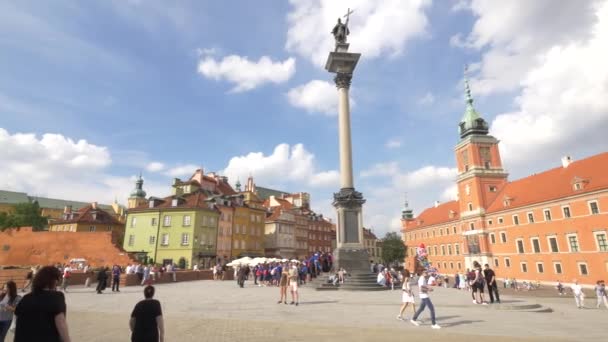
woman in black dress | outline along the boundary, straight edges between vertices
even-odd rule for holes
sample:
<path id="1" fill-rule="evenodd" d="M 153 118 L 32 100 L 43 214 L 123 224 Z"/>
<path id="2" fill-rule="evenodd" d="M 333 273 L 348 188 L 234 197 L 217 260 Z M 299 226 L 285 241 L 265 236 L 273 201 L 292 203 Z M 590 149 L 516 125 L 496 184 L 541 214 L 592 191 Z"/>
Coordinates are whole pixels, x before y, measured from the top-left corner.
<path id="1" fill-rule="evenodd" d="M 14 342 L 21 342 L 40 341 L 51 342 L 71 342 L 66 321 L 66 306 L 64 294 L 56 289 L 57 285 L 61 278 L 61 273 L 55 266 L 47 266 L 40 269 L 35 276 L 32 285 L 32 292 L 24 296 L 15 309 L 15 315 L 19 318 L 17 319 Z"/>

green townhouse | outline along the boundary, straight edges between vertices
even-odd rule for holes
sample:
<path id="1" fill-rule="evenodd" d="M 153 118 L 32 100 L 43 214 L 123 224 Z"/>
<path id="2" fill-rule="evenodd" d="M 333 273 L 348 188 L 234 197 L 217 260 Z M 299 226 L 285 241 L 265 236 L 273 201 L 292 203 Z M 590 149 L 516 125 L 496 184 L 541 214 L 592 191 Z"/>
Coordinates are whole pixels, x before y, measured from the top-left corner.
<path id="1" fill-rule="evenodd" d="M 195 264 L 199 264 L 203 267 L 209 267 L 213 264 L 216 257 L 218 224 L 220 212 L 204 191 L 196 191 L 192 193 L 178 194 L 164 198 L 151 197 L 146 201 L 141 201 L 135 208 L 129 209 L 127 218 L 124 245 L 124 249 L 135 256 L 143 263 L 169 264 L 174 263 L 183 268 L 191 268 Z"/>

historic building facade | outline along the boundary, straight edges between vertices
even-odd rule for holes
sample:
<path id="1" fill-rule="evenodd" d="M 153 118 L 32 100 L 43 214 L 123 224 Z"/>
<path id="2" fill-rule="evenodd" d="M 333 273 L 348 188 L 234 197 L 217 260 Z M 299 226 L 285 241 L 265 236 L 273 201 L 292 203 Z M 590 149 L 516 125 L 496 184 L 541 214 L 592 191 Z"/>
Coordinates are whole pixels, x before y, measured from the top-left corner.
<path id="1" fill-rule="evenodd" d="M 125 224 L 121 222 L 109 213 L 101 209 L 96 202 L 94 202 L 73 212 L 70 206 L 65 208 L 61 218 L 49 222 L 49 231 L 54 232 L 100 232 L 102 231 L 111 232 L 115 242 L 122 245 L 125 231 Z"/>
<path id="2" fill-rule="evenodd" d="M 552 283 L 558 280 L 569 282 L 576 278 L 583 283 L 592 284 L 608 275 L 608 152 L 575 161 L 570 157 L 563 157 L 561 166 L 514 181 L 509 181 L 500 156 L 497 139 L 489 135 L 487 122 L 475 111 L 467 82 L 467 102 L 465 114 L 459 125 L 460 141 L 456 146 L 458 200 L 441 203 L 424 210 L 416 218 L 407 204 L 402 212 L 402 233 L 407 249 L 406 267 L 413 269 L 419 268 L 416 259 L 416 248 L 425 243 L 429 260 L 441 273 L 452 274 L 470 268 L 473 261 L 488 264 L 496 270 L 498 277 Z"/>
<path id="3" fill-rule="evenodd" d="M 382 242 L 370 229 L 364 228 L 363 229 L 364 245 L 368 252 L 370 262 L 379 263 L 383 262 L 382 257 Z"/>

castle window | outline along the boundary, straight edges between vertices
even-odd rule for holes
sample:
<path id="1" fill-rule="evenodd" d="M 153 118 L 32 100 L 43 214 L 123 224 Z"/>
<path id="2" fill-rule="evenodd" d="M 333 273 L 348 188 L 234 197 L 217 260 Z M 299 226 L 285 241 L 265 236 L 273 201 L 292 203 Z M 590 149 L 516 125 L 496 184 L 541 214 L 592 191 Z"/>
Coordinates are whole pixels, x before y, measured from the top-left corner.
<path id="1" fill-rule="evenodd" d="M 521 264 L 521 270 L 523 273 L 527 273 L 527 263 L 523 262 Z"/>
<path id="2" fill-rule="evenodd" d="M 517 239 L 516 242 L 517 250 L 519 254 L 523 254 L 525 253 L 523 240 L 521 239 Z"/>
<path id="3" fill-rule="evenodd" d="M 528 221 L 530 223 L 534 223 L 534 216 L 532 212 L 528 212 L 530 213 L 527 213 Z"/>
<path id="4" fill-rule="evenodd" d="M 131 221 L 131 225 L 129 226 L 134 227 L 136 226 L 137 217 L 132 217 Z"/>
<path id="5" fill-rule="evenodd" d="M 580 275 L 584 276 L 588 275 L 588 271 L 587 264 L 585 263 L 578 263 L 579 269 L 579 271 Z"/>
<path id="6" fill-rule="evenodd" d="M 554 269 L 556 274 L 561 274 L 562 272 L 562 267 L 561 263 L 557 262 L 554 262 Z"/>
<path id="7" fill-rule="evenodd" d="M 567 236 L 569 244 L 570 252 L 577 252 L 579 251 L 579 247 L 578 240 L 576 234 L 571 234 Z"/>
<path id="8" fill-rule="evenodd" d="M 549 236 L 551 237 L 548 237 L 549 246 L 552 253 L 558 253 L 559 251 L 559 249 L 557 241 L 557 237 L 553 236 Z"/>
<path id="9" fill-rule="evenodd" d="M 500 232 L 500 236 L 501 240 L 502 243 L 506 243 L 507 242 L 506 233 L 507 232 Z"/>
<path id="10" fill-rule="evenodd" d="M 519 220 L 518 215 L 513 215 L 513 224 L 515 225 L 519 225 Z"/>
<path id="11" fill-rule="evenodd" d="M 566 218 L 570 218 L 571 216 L 570 207 L 568 206 L 564 206 L 563 208 L 562 206 L 563 213 L 563 217 Z"/>
<path id="12" fill-rule="evenodd" d="M 503 224 L 504 221 L 502 217 L 499 217 L 498 220 L 498 224 Z"/>
<path id="13" fill-rule="evenodd" d="M 591 215 L 595 215 L 599 214 L 599 210 L 598 203 L 597 201 L 590 201 L 589 203 L 588 201 L 590 213 Z"/>
<path id="14" fill-rule="evenodd" d="M 551 213 L 550 209 L 546 209 L 542 212 L 544 212 L 545 220 L 546 221 L 551 221 Z"/>
<path id="15" fill-rule="evenodd" d="M 133 246 L 134 245 L 135 235 L 129 235 L 128 244 L 129 246 Z"/>
<path id="16" fill-rule="evenodd" d="M 497 192 L 497 187 L 495 186 L 489 186 L 489 191 L 492 192 Z"/>
<path id="17" fill-rule="evenodd" d="M 473 211 L 473 207 L 472 203 L 468 203 L 468 209 L 469 211 Z"/>

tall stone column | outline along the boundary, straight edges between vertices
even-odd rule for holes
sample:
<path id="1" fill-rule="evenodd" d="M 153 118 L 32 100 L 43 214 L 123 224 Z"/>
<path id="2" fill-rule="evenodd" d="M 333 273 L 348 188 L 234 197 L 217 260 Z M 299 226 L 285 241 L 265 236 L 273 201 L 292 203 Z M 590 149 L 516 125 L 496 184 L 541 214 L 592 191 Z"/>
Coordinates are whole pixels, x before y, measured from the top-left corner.
<path id="1" fill-rule="evenodd" d="M 339 129 L 340 163 L 340 180 L 341 188 L 354 188 L 353 182 L 352 159 L 352 148 L 351 141 L 350 118 L 349 92 L 352 76 L 352 74 L 338 73 L 335 78 L 335 82 L 338 89 L 339 101 Z"/>
<path id="2" fill-rule="evenodd" d="M 363 241 L 362 205 L 366 202 L 362 194 L 355 190 L 353 178 L 353 167 L 351 137 L 349 97 L 349 90 L 354 70 L 360 57 L 360 53 L 348 53 L 348 43 L 337 43 L 335 51 L 330 53 L 326 65 L 328 71 L 336 74 L 334 80 L 338 90 L 339 104 L 339 141 L 340 163 L 340 181 L 341 189 L 334 196 L 333 204 L 337 211 L 337 249 L 333 253 L 338 267 L 343 267 L 350 272 L 369 272 L 369 257 Z"/>

